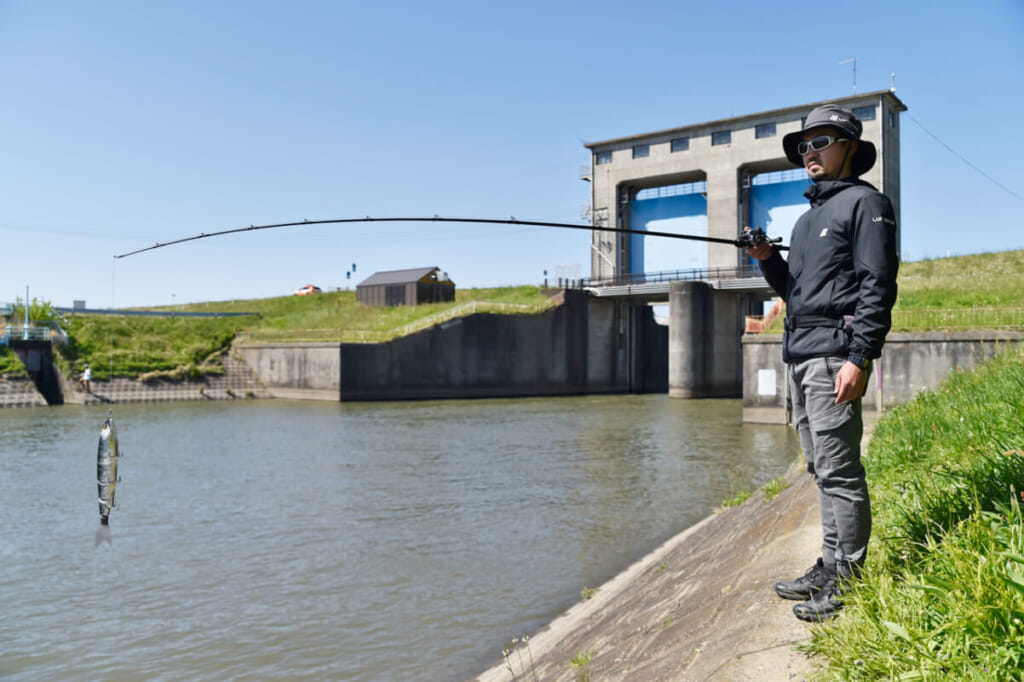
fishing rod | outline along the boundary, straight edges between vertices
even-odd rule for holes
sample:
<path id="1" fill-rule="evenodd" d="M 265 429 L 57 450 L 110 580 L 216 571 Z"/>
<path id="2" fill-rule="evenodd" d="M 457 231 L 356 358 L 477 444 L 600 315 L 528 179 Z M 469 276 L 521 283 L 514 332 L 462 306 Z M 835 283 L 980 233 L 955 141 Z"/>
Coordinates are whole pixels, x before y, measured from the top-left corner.
<path id="1" fill-rule="evenodd" d="M 782 251 L 789 248 L 779 244 L 782 238 L 770 239 L 760 227 L 745 232 L 738 239 L 731 239 L 657 231 L 638 230 L 623 228 L 543 221 L 520 220 L 513 217 L 506 219 L 472 218 L 444 218 L 436 215 L 432 217 L 372 217 L 314 220 L 309 220 L 236 228 L 201 234 L 156 244 L 114 256 L 118 259 L 169 246 L 202 239 L 229 234 L 278 228 L 330 224 L 386 222 L 434 222 L 488 224 L 504 224 L 534 227 L 548 227 L 574 229 L 692 240 L 733 245 L 740 248 L 756 246 L 762 244 L 773 244 Z"/>

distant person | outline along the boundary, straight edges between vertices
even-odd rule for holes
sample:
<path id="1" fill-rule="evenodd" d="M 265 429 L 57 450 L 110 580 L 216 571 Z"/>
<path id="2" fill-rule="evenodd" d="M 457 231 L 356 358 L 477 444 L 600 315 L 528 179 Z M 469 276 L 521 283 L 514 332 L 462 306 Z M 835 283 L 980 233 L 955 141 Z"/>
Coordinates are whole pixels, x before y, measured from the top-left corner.
<path id="1" fill-rule="evenodd" d="M 802 577 L 773 586 L 779 597 L 802 601 L 792 609 L 800 620 L 817 622 L 833 617 L 842 606 L 841 598 L 850 581 L 858 577 L 865 560 L 871 528 L 870 503 L 860 448 L 863 431 L 861 405 L 874 359 L 879 357 L 891 324 L 891 309 L 896 299 L 898 262 L 895 215 L 888 197 L 858 178 L 876 162 L 876 146 L 861 139 L 862 123 L 848 110 L 832 104 L 816 108 L 806 117 L 803 129 L 783 137 L 784 152 L 791 162 L 804 167 L 813 183 L 805 193 L 812 207 L 796 221 L 791 237 L 788 263 L 770 243 L 745 249 L 758 262 L 766 279 L 788 305 L 782 353 L 788 365 L 794 420 L 808 467 L 818 484 L 823 536 L 822 555 Z"/>
<path id="2" fill-rule="evenodd" d="M 91 369 L 88 363 L 85 363 L 83 371 L 79 380 L 80 385 L 82 386 L 87 393 L 91 393 Z"/>

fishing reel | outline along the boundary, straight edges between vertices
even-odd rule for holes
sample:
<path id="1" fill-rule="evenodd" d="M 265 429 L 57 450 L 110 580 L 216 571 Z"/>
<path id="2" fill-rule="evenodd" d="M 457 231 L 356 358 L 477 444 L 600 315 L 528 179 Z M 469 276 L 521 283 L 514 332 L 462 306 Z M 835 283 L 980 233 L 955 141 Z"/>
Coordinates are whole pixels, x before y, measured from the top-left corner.
<path id="1" fill-rule="evenodd" d="M 739 248 L 753 248 L 765 244 L 775 244 L 782 241 L 781 237 L 773 239 L 769 238 L 763 229 L 759 227 L 757 227 L 744 231 L 733 243 Z"/>

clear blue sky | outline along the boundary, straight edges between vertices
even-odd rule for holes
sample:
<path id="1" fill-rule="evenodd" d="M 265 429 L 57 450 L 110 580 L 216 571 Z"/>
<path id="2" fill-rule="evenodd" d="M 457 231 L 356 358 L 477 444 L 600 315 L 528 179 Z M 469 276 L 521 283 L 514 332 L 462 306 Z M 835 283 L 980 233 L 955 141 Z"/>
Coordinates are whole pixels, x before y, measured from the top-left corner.
<path id="1" fill-rule="evenodd" d="M 903 260 L 1024 247 L 1024 202 L 965 164 L 924 131 L 921 125 L 997 182 L 1024 197 L 1024 4 L 1017 0 L 846 3 L 829 11 L 805 2 L 516 2 L 195 1 L 168 2 L 0 0 L 0 244 L 0 302 L 29 294 L 63 306 L 84 298 L 91 308 L 278 296 L 304 284 L 350 287 L 376 270 L 438 265 L 462 287 L 540 283 L 543 271 L 576 263 L 589 276 L 589 232 L 567 230 L 421 224 L 379 224 L 288 229 L 213 238 L 118 260 L 113 255 L 161 241 L 254 224 L 341 217 L 419 215 L 501 217 L 578 222 L 590 189 L 579 177 L 589 142 L 843 96 L 852 93 L 852 65 L 838 63 L 856 56 L 858 92 L 886 89 L 896 73 L 896 93 L 909 107 L 901 128 Z"/>

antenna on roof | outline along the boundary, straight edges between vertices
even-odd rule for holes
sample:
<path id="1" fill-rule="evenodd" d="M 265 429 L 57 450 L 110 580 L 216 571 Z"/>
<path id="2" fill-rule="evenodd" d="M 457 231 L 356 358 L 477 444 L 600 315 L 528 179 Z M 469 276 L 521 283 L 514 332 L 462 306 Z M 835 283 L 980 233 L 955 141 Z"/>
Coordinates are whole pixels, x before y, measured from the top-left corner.
<path id="1" fill-rule="evenodd" d="M 896 89 L 895 82 L 895 74 L 894 72 L 890 74 L 891 76 L 891 83 L 890 92 L 895 93 Z"/>
<path id="2" fill-rule="evenodd" d="M 853 63 L 852 69 L 853 77 L 853 94 L 856 94 L 857 90 L 856 83 L 856 66 L 857 58 L 853 56 L 853 58 L 841 61 L 839 64 Z"/>

